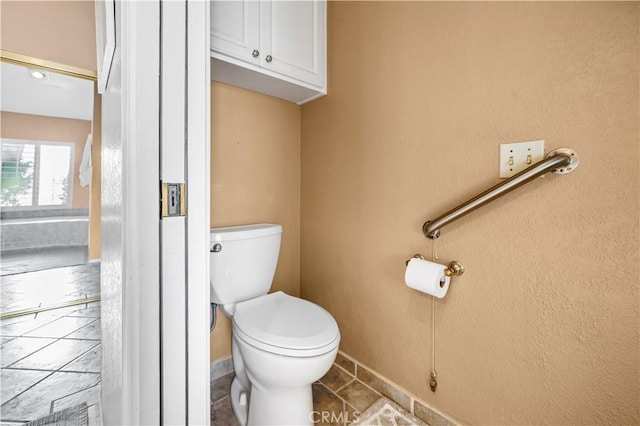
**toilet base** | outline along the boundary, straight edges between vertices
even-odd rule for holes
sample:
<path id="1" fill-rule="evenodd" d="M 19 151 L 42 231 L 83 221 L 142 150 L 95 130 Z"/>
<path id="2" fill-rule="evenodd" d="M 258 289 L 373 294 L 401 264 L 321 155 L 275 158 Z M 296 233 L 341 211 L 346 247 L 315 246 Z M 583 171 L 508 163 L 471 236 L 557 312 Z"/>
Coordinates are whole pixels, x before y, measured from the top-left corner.
<path id="1" fill-rule="evenodd" d="M 291 388 L 275 387 L 266 388 L 258 384 L 252 383 L 251 395 L 249 407 L 248 425 L 312 425 L 312 413 L 313 407 L 312 392 L 312 388 L 310 384 L 303 386 Z"/>
<path id="2" fill-rule="evenodd" d="M 242 426 L 263 425 L 275 425 L 279 426 L 290 425 L 312 425 L 313 421 L 312 415 L 313 405 L 311 385 L 292 388 L 283 388 L 279 387 L 267 388 L 252 384 L 250 392 L 243 388 L 238 379 L 234 378 L 231 385 L 230 394 L 230 399 L 232 410 L 237 420 Z"/>
<path id="3" fill-rule="evenodd" d="M 237 377 L 234 377 L 231 385 L 229 398 L 230 397 L 231 406 L 233 413 L 240 424 L 240 425 L 245 426 L 247 425 L 248 413 L 248 403 L 250 396 L 249 390 L 244 390 Z M 241 397 L 242 393 L 244 393 L 246 397 Z"/>

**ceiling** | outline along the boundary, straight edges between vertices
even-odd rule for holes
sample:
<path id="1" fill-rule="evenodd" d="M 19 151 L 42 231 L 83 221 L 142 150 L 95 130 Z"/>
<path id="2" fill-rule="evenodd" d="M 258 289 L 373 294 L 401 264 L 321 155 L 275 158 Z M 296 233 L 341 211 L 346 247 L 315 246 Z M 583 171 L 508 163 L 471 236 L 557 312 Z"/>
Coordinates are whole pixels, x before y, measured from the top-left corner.
<path id="1" fill-rule="evenodd" d="M 4 111 L 45 116 L 80 119 L 92 121 L 93 115 L 93 81 L 54 73 L 47 71 L 44 79 L 33 78 L 28 68 L 8 63 L 1 62 L 0 67 L 0 110 Z"/>

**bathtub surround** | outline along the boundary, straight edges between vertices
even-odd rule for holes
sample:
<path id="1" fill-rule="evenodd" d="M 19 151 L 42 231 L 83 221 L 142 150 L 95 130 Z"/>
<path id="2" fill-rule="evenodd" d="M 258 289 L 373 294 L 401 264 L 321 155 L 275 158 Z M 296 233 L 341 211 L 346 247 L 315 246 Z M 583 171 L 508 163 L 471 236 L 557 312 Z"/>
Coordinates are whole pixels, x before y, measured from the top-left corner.
<path id="1" fill-rule="evenodd" d="M 0 220 L 17 219 L 45 218 L 53 216 L 58 217 L 74 217 L 79 216 L 84 217 L 88 215 L 88 209 L 47 209 L 45 210 L 4 210 L 0 211 Z"/>
<path id="2" fill-rule="evenodd" d="M 45 269 L 84 264 L 87 260 L 88 228 L 88 209 L 45 209 L 43 210 L 3 210 L 0 214 L 0 275 L 4 275 L 35 271 Z"/>
<path id="3" fill-rule="evenodd" d="M 40 248 L 60 246 L 82 246 L 86 248 L 88 241 L 88 216 L 53 216 L 51 217 L 41 217 L 18 219 L 3 219 L 0 225 L 1 235 L 0 251 Z"/>
<path id="4" fill-rule="evenodd" d="M 0 255 L 0 275 L 3 281 L 10 275 L 21 274 L 55 268 L 61 268 L 87 264 L 87 246 L 68 246 L 66 247 L 48 247 L 31 249 L 3 251 Z M 97 262 L 89 261 L 94 264 L 99 263 L 99 259 Z"/>

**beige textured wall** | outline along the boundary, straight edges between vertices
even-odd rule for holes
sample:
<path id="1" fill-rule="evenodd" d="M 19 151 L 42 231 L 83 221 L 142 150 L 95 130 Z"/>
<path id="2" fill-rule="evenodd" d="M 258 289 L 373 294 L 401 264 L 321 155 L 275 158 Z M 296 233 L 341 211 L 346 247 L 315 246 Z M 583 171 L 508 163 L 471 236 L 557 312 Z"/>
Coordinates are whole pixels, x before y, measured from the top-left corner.
<path id="1" fill-rule="evenodd" d="M 327 308 L 336 317 L 343 335 L 340 348 L 444 412 L 471 424 L 639 424 L 639 197 L 639 3 L 528 3 L 330 2 L 328 16 L 329 96 L 302 107 L 301 295 Z M 583 161 L 577 170 L 565 176 L 546 176 L 445 228 L 436 245 L 442 262 L 458 259 L 468 268 L 464 276 L 455 279 L 446 298 L 436 303 L 438 392 L 429 391 L 431 299 L 404 286 L 404 260 L 418 252 L 430 255 L 432 246 L 421 234 L 422 223 L 498 182 L 499 143 L 546 139 L 546 148 L 569 147 L 577 150 Z"/>
<path id="2" fill-rule="evenodd" d="M 40 141 L 68 142 L 75 144 L 74 156 L 72 208 L 89 208 L 89 187 L 81 187 L 78 173 L 87 136 L 91 133 L 91 122 L 84 120 L 40 116 L 2 111 L 0 115 L 1 128 L 0 137 Z"/>
<path id="3" fill-rule="evenodd" d="M 213 227 L 228 226 L 264 222 L 281 224 L 283 228 L 281 248 L 277 269 L 271 291 L 281 290 L 292 295 L 299 295 L 300 193 L 300 106 L 271 97 L 220 83 L 214 82 L 212 86 L 211 128 L 212 132 L 211 165 L 211 223 Z M 215 360 L 230 355 L 230 321 L 219 311 L 217 327 L 211 337 L 211 359 Z"/>
<path id="4" fill-rule="evenodd" d="M 95 14 L 94 1 L 2 1 L 0 5 L 0 45 L 2 49 L 22 54 L 91 70 L 96 70 L 95 24 Z"/>

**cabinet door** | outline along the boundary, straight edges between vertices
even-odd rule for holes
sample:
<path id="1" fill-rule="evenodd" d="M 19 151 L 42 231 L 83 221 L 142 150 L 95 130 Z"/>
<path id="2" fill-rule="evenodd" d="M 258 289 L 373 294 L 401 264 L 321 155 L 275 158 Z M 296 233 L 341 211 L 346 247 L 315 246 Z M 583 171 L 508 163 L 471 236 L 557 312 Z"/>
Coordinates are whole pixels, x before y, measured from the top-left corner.
<path id="1" fill-rule="evenodd" d="M 216 53 L 221 53 L 242 61 L 259 65 L 262 52 L 260 52 L 260 1 L 255 0 L 247 1 L 236 0 L 230 1 L 213 0 L 211 4 L 210 12 L 211 16 L 211 49 Z"/>
<path id="2" fill-rule="evenodd" d="M 310 0 L 282 1 L 262 1 L 260 7 L 261 19 L 261 48 L 260 63 L 262 67 L 298 80 L 321 88 L 325 87 L 325 68 L 326 0 Z"/>

